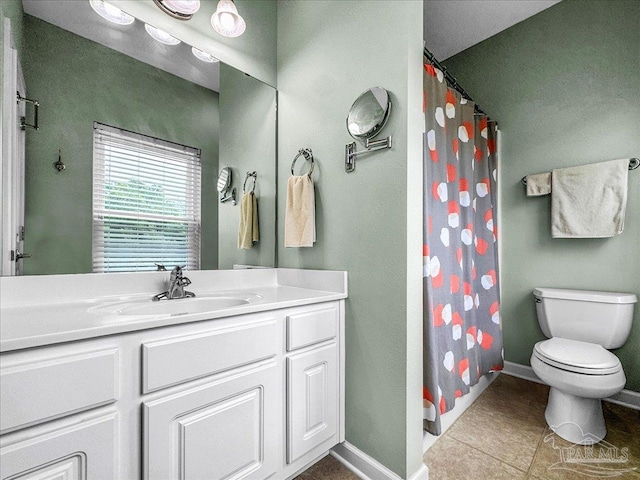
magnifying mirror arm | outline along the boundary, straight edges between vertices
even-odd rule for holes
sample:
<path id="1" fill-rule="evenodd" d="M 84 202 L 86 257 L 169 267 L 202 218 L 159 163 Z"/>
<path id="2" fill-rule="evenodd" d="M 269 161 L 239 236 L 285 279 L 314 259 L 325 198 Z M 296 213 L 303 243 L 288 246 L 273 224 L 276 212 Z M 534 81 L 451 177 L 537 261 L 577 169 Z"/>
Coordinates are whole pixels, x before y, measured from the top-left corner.
<path id="1" fill-rule="evenodd" d="M 367 150 L 356 151 L 357 146 L 356 141 L 346 145 L 345 156 L 345 171 L 348 173 L 355 171 L 355 160 L 358 155 L 363 155 L 384 149 L 388 149 L 392 147 L 391 136 L 383 139 L 372 141 L 366 138 L 364 145 Z"/>
<path id="2" fill-rule="evenodd" d="M 236 189 L 237 188 L 233 187 L 230 192 L 228 188 L 223 192 L 221 192 L 220 198 L 220 202 L 223 203 L 229 200 L 232 200 L 232 205 L 236 205 Z"/>

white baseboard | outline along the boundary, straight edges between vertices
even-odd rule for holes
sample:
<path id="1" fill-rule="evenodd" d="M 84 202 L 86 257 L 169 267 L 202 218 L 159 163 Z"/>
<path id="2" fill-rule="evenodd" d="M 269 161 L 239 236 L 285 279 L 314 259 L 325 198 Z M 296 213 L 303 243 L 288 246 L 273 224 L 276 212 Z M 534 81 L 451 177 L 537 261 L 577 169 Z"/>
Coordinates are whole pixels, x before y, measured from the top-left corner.
<path id="1" fill-rule="evenodd" d="M 544 382 L 538 377 L 530 366 L 519 364 L 504 360 L 504 368 L 501 372 L 515 377 L 534 382 L 544 384 Z"/>
<path id="2" fill-rule="evenodd" d="M 499 374 L 495 372 L 486 374 L 480 378 L 477 384 L 471 387 L 470 392 L 462 397 L 456 399 L 455 407 L 441 416 L 441 428 L 442 432 L 440 436 L 436 436 L 424 431 L 423 444 L 423 454 L 436 443 L 436 442 L 449 428 L 472 404 L 489 385 L 496 379 Z"/>
<path id="3" fill-rule="evenodd" d="M 504 366 L 503 373 L 527 380 L 539 383 L 543 383 L 530 366 L 523 365 L 507 361 L 505 361 Z M 637 410 L 640 410 L 640 392 L 624 389 L 618 394 L 608 398 L 604 398 L 603 400 Z"/>
<path id="4" fill-rule="evenodd" d="M 334 447 L 331 451 L 331 455 L 343 464 L 359 477 L 364 480 L 402 480 L 402 478 L 392 471 L 348 442 L 346 441 Z M 410 476 L 408 480 L 428 480 L 428 469 L 426 465 L 422 464 L 421 468 L 416 472 Z"/>

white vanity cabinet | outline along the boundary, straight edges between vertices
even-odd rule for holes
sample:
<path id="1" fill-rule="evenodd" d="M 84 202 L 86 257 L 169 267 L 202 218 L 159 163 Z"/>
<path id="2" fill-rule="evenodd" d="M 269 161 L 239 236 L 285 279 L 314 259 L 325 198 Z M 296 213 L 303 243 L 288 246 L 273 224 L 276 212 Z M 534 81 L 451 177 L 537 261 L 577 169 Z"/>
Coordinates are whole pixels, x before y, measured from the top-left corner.
<path id="1" fill-rule="evenodd" d="M 91 339 L 2 353 L 0 357 L 1 401 L 0 480 L 52 479 L 141 479 L 149 480 L 290 479 L 344 439 L 344 300 L 341 299 L 130 332 Z"/>

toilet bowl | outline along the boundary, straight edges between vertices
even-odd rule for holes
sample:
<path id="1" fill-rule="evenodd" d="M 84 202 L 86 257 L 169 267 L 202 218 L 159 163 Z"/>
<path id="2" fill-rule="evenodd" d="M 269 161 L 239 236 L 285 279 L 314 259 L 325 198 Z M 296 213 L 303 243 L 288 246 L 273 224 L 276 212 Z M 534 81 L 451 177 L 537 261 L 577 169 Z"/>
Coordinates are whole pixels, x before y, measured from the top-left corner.
<path id="1" fill-rule="evenodd" d="M 531 367 L 538 377 L 550 387 L 548 403 L 545 412 L 545 419 L 552 430 L 561 437 L 575 444 L 591 444 L 601 441 L 606 435 L 606 427 L 602 411 L 601 399 L 617 394 L 624 388 L 626 379 L 620 360 L 606 348 L 620 347 L 628 336 L 633 316 L 633 303 L 637 302 L 637 296 L 630 294 L 553 289 L 535 289 L 536 309 L 542 331 L 550 338 L 535 344 L 531 358 Z"/>
<path id="2" fill-rule="evenodd" d="M 573 443 L 581 444 L 596 443 L 606 436 L 606 427 L 602 412 L 601 399 L 617 394 L 623 389 L 626 381 L 625 375 L 619 360 L 616 356 L 599 345 L 559 338 L 553 338 L 536 344 L 531 359 L 531 366 L 540 379 L 550 387 L 549 397 L 545 415 L 546 422 L 558 435 Z"/>

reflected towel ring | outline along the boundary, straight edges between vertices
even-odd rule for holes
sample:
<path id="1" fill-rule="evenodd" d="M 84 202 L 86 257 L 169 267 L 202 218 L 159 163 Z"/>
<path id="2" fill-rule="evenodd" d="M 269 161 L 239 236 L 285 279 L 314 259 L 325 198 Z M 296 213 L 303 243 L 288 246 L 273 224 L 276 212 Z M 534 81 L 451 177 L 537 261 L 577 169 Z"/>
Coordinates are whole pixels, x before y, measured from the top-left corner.
<path id="1" fill-rule="evenodd" d="M 255 190 L 257 179 L 257 172 L 255 171 L 253 172 L 247 172 L 243 186 L 243 193 L 246 193 L 246 184 L 248 180 L 252 177 L 253 177 L 253 185 L 251 190 L 251 194 L 255 192 Z"/>
<path id="2" fill-rule="evenodd" d="M 307 174 L 310 179 L 314 169 L 314 160 L 311 148 L 303 148 L 298 151 L 298 154 L 294 158 L 291 167 L 291 174 L 294 175 L 294 166 L 298 158 L 302 155 L 305 159 L 311 163 L 311 166 L 309 171 Z"/>

